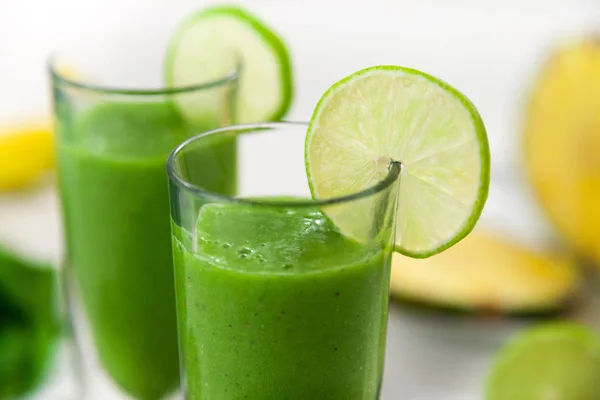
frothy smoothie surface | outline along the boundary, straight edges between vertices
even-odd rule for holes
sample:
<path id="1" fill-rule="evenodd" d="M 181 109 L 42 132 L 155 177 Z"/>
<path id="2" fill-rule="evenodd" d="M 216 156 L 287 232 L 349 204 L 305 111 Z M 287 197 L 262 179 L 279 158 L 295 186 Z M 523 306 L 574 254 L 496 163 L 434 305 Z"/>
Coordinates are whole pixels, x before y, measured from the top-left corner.
<path id="1" fill-rule="evenodd" d="M 252 208 L 245 206 L 210 204 L 202 208 L 198 219 L 196 240 L 198 255 L 203 255 L 222 268 L 248 273 L 279 274 L 298 274 L 312 272 L 324 272 L 331 269 L 338 269 L 375 256 L 379 249 L 370 249 L 339 234 L 318 209 L 313 208 L 294 210 L 290 208 Z"/>

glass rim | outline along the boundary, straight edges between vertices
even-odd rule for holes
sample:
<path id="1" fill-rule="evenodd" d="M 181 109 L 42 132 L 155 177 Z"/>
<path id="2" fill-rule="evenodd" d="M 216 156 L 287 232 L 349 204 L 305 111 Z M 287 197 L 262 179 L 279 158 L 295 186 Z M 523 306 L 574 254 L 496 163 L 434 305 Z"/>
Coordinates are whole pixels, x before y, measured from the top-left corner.
<path id="1" fill-rule="evenodd" d="M 103 94 L 132 95 L 144 96 L 155 95 L 171 95 L 187 93 L 209 89 L 225 85 L 237 81 L 240 77 L 243 65 L 240 55 L 236 54 L 233 71 L 211 81 L 188 85 L 171 87 L 161 86 L 154 88 L 129 88 L 100 84 L 96 84 L 80 79 L 69 78 L 58 71 L 59 57 L 63 54 L 59 51 L 54 51 L 49 56 L 46 63 L 52 82 L 53 86 L 57 84 L 98 93 Z"/>
<path id="2" fill-rule="evenodd" d="M 266 199 L 262 200 L 229 196 L 208 190 L 189 182 L 176 172 L 174 167 L 175 161 L 179 153 L 194 142 L 210 136 L 236 131 L 244 131 L 279 130 L 291 127 L 309 126 L 308 122 L 292 121 L 282 121 L 280 122 L 270 122 L 243 124 L 234 125 L 215 129 L 195 135 L 181 143 L 169 154 L 166 165 L 167 174 L 171 182 L 175 183 L 178 187 L 200 197 L 205 197 L 216 201 L 233 203 L 251 206 L 287 207 L 292 208 L 323 206 L 345 203 L 365 198 L 381 192 L 389 187 L 399 179 L 403 165 L 399 161 L 390 160 L 387 176 L 373 185 L 359 191 L 342 196 L 324 199 L 290 200 L 283 201 Z"/>

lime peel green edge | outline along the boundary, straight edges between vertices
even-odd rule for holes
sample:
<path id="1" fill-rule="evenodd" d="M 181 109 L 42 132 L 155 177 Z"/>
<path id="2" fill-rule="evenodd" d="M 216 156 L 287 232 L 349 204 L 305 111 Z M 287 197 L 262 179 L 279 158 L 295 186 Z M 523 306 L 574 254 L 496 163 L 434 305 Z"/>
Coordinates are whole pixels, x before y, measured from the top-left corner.
<path id="1" fill-rule="evenodd" d="M 219 5 L 205 8 L 187 17 L 176 29 L 176 31 L 168 45 L 167 52 L 164 63 L 164 78 L 167 86 L 172 86 L 173 79 L 172 62 L 178 46 L 173 44 L 179 43 L 179 37 L 187 31 L 189 27 L 194 25 L 199 18 L 205 17 L 211 15 L 219 15 L 232 16 L 246 23 L 256 32 L 266 46 L 270 47 L 275 53 L 280 62 L 280 72 L 282 88 L 282 102 L 279 108 L 268 118 L 264 122 L 281 120 L 287 113 L 291 106 L 294 94 L 293 75 L 291 60 L 287 48 L 280 37 L 254 16 L 240 7 L 229 5 Z"/>
<path id="2" fill-rule="evenodd" d="M 307 156 L 314 122 L 318 117 L 321 111 L 323 102 L 333 93 L 337 91 L 353 80 L 367 74 L 375 72 L 400 72 L 404 74 L 421 76 L 430 82 L 449 92 L 460 101 L 463 106 L 468 110 L 478 139 L 481 164 L 479 180 L 480 184 L 477 197 L 478 201 L 474 204 L 473 213 L 458 232 L 451 240 L 432 250 L 424 252 L 411 252 L 395 244 L 394 251 L 409 257 L 423 259 L 439 253 L 455 245 L 467 236 L 474 228 L 481 215 L 489 193 L 489 189 L 491 162 L 489 144 L 484 124 L 478 111 L 471 101 L 451 85 L 428 74 L 411 68 L 393 65 L 380 65 L 365 68 L 354 73 L 333 84 L 323 95 L 317 104 L 309 123 L 305 144 L 305 167 L 312 199 L 316 199 L 310 167 L 310 161 Z"/>

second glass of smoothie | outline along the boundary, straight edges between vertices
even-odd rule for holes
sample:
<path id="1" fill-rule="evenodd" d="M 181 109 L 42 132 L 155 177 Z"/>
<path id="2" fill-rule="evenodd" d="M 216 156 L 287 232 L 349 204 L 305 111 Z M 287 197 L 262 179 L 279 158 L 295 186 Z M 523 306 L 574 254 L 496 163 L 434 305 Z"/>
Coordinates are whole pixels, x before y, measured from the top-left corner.
<path id="1" fill-rule="evenodd" d="M 379 398 L 384 361 L 390 267 L 400 167 L 391 162 L 388 177 L 364 191 L 341 198 L 316 201 L 311 199 L 304 164 L 305 124 L 275 123 L 224 128 L 189 139 L 174 151 L 167 164 L 170 181 L 173 244 L 182 389 L 185 398 L 191 400 L 245 399 L 331 400 L 374 400 Z M 194 161 L 217 143 L 233 141 L 237 144 L 239 184 L 234 193 L 227 195 L 203 184 L 202 171 L 194 167 Z M 220 176 L 226 158 L 215 153 L 204 166 Z M 327 218 L 333 214 L 345 227 L 344 233 Z"/>
<path id="2" fill-rule="evenodd" d="M 66 242 L 65 275 L 76 335 L 83 357 L 83 374 L 86 399 L 125 399 L 156 400 L 166 398 L 178 391 L 179 373 L 167 178 L 164 167 L 169 152 L 179 143 L 193 135 L 231 123 L 233 116 L 232 107 L 238 74 L 233 61 L 230 75 L 218 80 L 180 88 L 160 88 L 160 67 L 137 53 L 147 41 L 134 44 L 120 41 L 104 42 L 105 50 L 93 46 L 93 58 L 78 52 L 75 63 L 69 53 L 53 58 L 50 66 L 55 110 L 58 170 Z M 218 193 L 234 195 L 236 182 L 236 144 L 232 141 L 220 141 L 206 147 L 206 152 L 189 161 L 199 182 Z M 195 98 L 210 106 L 210 110 L 199 110 L 198 119 L 190 120 L 183 117 L 177 107 L 178 100 Z M 209 170 L 210 157 L 219 157 L 219 171 Z"/>

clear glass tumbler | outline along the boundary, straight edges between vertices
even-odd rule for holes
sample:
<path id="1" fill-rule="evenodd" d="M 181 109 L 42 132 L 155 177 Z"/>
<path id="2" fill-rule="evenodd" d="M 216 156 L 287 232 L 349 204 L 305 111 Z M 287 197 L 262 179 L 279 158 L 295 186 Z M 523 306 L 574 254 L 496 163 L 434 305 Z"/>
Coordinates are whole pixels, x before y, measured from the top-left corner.
<path id="1" fill-rule="evenodd" d="M 50 63 L 56 125 L 56 141 L 60 190 L 66 244 L 65 277 L 72 318 L 83 359 L 83 384 L 86 399 L 127 399 L 154 400 L 177 396 L 179 373 L 167 179 L 165 165 L 169 153 L 177 144 L 198 133 L 232 123 L 238 71 L 232 63 L 231 74 L 213 82 L 201 82 L 191 87 L 171 88 L 132 86 L 127 76 L 138 83 L 147 68 L 134 53 L 125 50 L 103 53 L 94 49 L 95 60 L 83 57 L 84 68 L 69 58 L 55 56 Z M 217 172 L 196 177 L 211 190 L 235 195 L 236 146 L 233 140 L 221 142 L 210 151 L 222 161 Z M 207 167 L 200 156 L 194 166 L 201 170 Z M 84 65 L 93 66 L 89 72 Z"/>
<path id="2" fill-rule="evenodd" d="M 167 164 L 170 181 L 171 210 L 182 386 L 185 399 L 201 400 L 208 399 L 314 399 L 374 400 L 379 398 L 384 361 L 390 267 L 393 244 L 400 164 L 390 162 L 389 174 L 371 188 L 336 199 L 312 200 L 305 171 L 304 152 L 305 123 L 273 123 L 223 128 L 188 139 L 172 153 Z M 216 151 L 211 158 L 204 157 L 208 149 L 233 141 L 237 143 L 238 190 L 233 194 L 211 189 L 203 183 L 206 172 L 219 176 L 226 159 Z M 204 170 L 196 167 L 197 159 L 202 159 Z"/>

